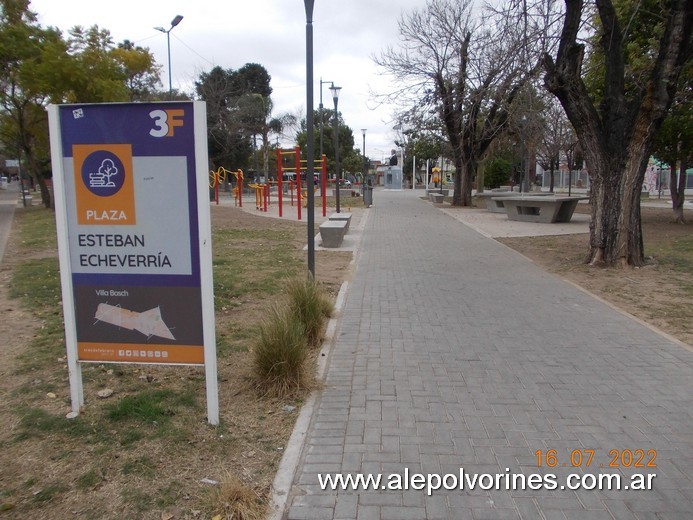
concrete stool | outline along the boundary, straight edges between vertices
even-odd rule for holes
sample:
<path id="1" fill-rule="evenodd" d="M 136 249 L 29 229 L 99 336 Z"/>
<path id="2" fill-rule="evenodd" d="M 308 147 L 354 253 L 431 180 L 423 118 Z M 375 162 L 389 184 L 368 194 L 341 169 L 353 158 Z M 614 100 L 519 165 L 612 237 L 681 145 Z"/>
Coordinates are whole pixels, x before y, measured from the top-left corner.
<path id="1" fill-rule="evenodd" d="M 322 246 L 326 248 L 337 248 L 341 246 L 346 230 L 348 224 L 346 220 L 334 221 L 328 220 L 320 225 L 319 229 L 322 240 Z"/>
<path id="2" fill-rule="evenodd" d="M 332 213 L 328 218 L 329 221 L 345 221 L 347 222 L 346 226 L 345 233 L 348 233 L 350 222 L 352 217 L 352 213 L 348 212 L 341 212 L 339 213 Z"/>

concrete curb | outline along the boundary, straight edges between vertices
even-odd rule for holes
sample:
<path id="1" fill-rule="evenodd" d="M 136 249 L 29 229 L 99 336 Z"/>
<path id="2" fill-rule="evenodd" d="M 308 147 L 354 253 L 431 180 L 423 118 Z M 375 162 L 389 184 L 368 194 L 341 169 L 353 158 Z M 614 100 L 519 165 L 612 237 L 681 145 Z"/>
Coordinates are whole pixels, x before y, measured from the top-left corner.
<path id="1" fill-rule="evenodd" d="M 267 516 L 267 520 L 281 520 L 284 515 L 288 499 L 291 493 L 292 483 L 302 455 L 306 436 L 311 424 L 314 411 L 319 400 L 320 390 L 311 393 L 299 412 L 293 431 L 285 448 L 284 453 L 272 485 L 270 504 L 270 511 Z M 330 355 L 335 344 L 339 322 L 345 305 L 350 285 L 346 280 L 341 286 L 335 302 L 335 314 L 328 322 L 323 343 L 317 359 L 316 377 L 320 380 L 324 380 Z M 353 249 L 354 253 L 351 262 L 352 270 L 356 266 L 360 253 L 360 244 L 369 214 L 369 212 L 365 212 L 358 223 L 358 245 Z"/>
<path id="2" fill-rule="evenodd" d="M 292 433 L 287 444 L 272 486 L 270 505 L 271 510 L 268 516 L 268 520 L 281 520 L 289 497 L 294 476 L 302 454 L 306 435 L 309 429 L 320 391 L 313 391 L 300 410 Z M 335 316 L 329 320 L 326 330 L 325 338 L 317 360 L 317 378 L 323 381 L 330 353 L 334 344 L 339 319 L 344 306 L 350 282 L 344 282 L 340 288 L 335 304 Z"/>

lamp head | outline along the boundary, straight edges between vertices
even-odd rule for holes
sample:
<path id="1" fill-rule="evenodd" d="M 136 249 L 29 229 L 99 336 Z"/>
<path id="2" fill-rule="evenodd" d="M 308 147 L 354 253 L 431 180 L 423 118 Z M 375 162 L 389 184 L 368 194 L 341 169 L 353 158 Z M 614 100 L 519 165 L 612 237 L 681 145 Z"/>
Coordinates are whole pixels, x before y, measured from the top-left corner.
<path id="1" fill-rule="evenodd" d="M 154 27 L 155 30 L 165 33 L 168 31 L 162 27 Z"/>
<path id="2" fill-rule="evenodd" d="M 342 88 L 333 84 L 330 88 L 332 95 L 334 101 L 337 102 L 341 89 Z"/>
<path id="3" fill-rule="evenodd" d="M 171 22 L 171 28 L 175 27 L 176 26 L 180 23 L 183 18 L 183 16 L 181 15 L 176 15 L 174 19 Z"/>

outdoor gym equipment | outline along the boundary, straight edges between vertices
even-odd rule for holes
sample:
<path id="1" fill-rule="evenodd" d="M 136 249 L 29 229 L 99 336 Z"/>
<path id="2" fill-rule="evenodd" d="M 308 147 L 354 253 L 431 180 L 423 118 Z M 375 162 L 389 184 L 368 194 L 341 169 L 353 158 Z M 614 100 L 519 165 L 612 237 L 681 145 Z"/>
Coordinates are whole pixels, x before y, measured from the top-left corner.
<path id="1" fill-rule="evenodd" d="M 289 187 L 291 195 L 291 204 L 293 207 L 293 193 L 295 187 L 297 198 L 297 216 L 300 221 L 302 217 L 300 208 L 305 207 L 302 202 L 302 198 L 307 198 L 307 185 L 304 193 L 301 178 L 302 165 L 307 167 L 307 160 L 301 160 L 301 148 L 297 146 L 292 149 L 277 149 L 277 177 L 279 204 L 279 216 L 283 217 L 283 178 L 285 172 L 295 173 L 295 180 L 289 180 Z M 315 160 L 314 165 L 320 167 L 321 171 L 321 191 L 323 207 L 323 216 L 326 216 L 326 182 L 327 178 L 326 157 L 323 153 L 321 160 Z M 283 156 L 290 156 L 294 156 L 294 167 L 285 167 L 283 164 Z"/>
<path id="2" fill-rule="evenodd" d="M 219 185 L 226 182 L 233 175 L 236 179 L 236 187 L 233 188 L 233 192 L 235 205 L 242 207 L 242 192 L 244 175 L 241 169 L 234 171 L 227 170 L 223 167 L 219 167 L 217 171 L 210 171 L 210 180 L 209 185 L 215 192 L 215 201 L 218 206 L 219 202 Z"/>

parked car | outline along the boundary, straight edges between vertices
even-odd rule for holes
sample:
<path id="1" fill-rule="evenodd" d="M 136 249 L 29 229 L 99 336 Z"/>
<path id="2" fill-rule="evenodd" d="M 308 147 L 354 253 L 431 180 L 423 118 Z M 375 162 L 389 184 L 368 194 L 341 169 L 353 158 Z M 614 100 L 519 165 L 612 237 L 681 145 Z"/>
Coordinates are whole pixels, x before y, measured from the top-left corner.
<path id="1" fill-rule="evenodd" d="M 340 179 L 340 186 L 342 186 L 346 188 L 351 188 L 352 184 L 348 179 Z"/>

